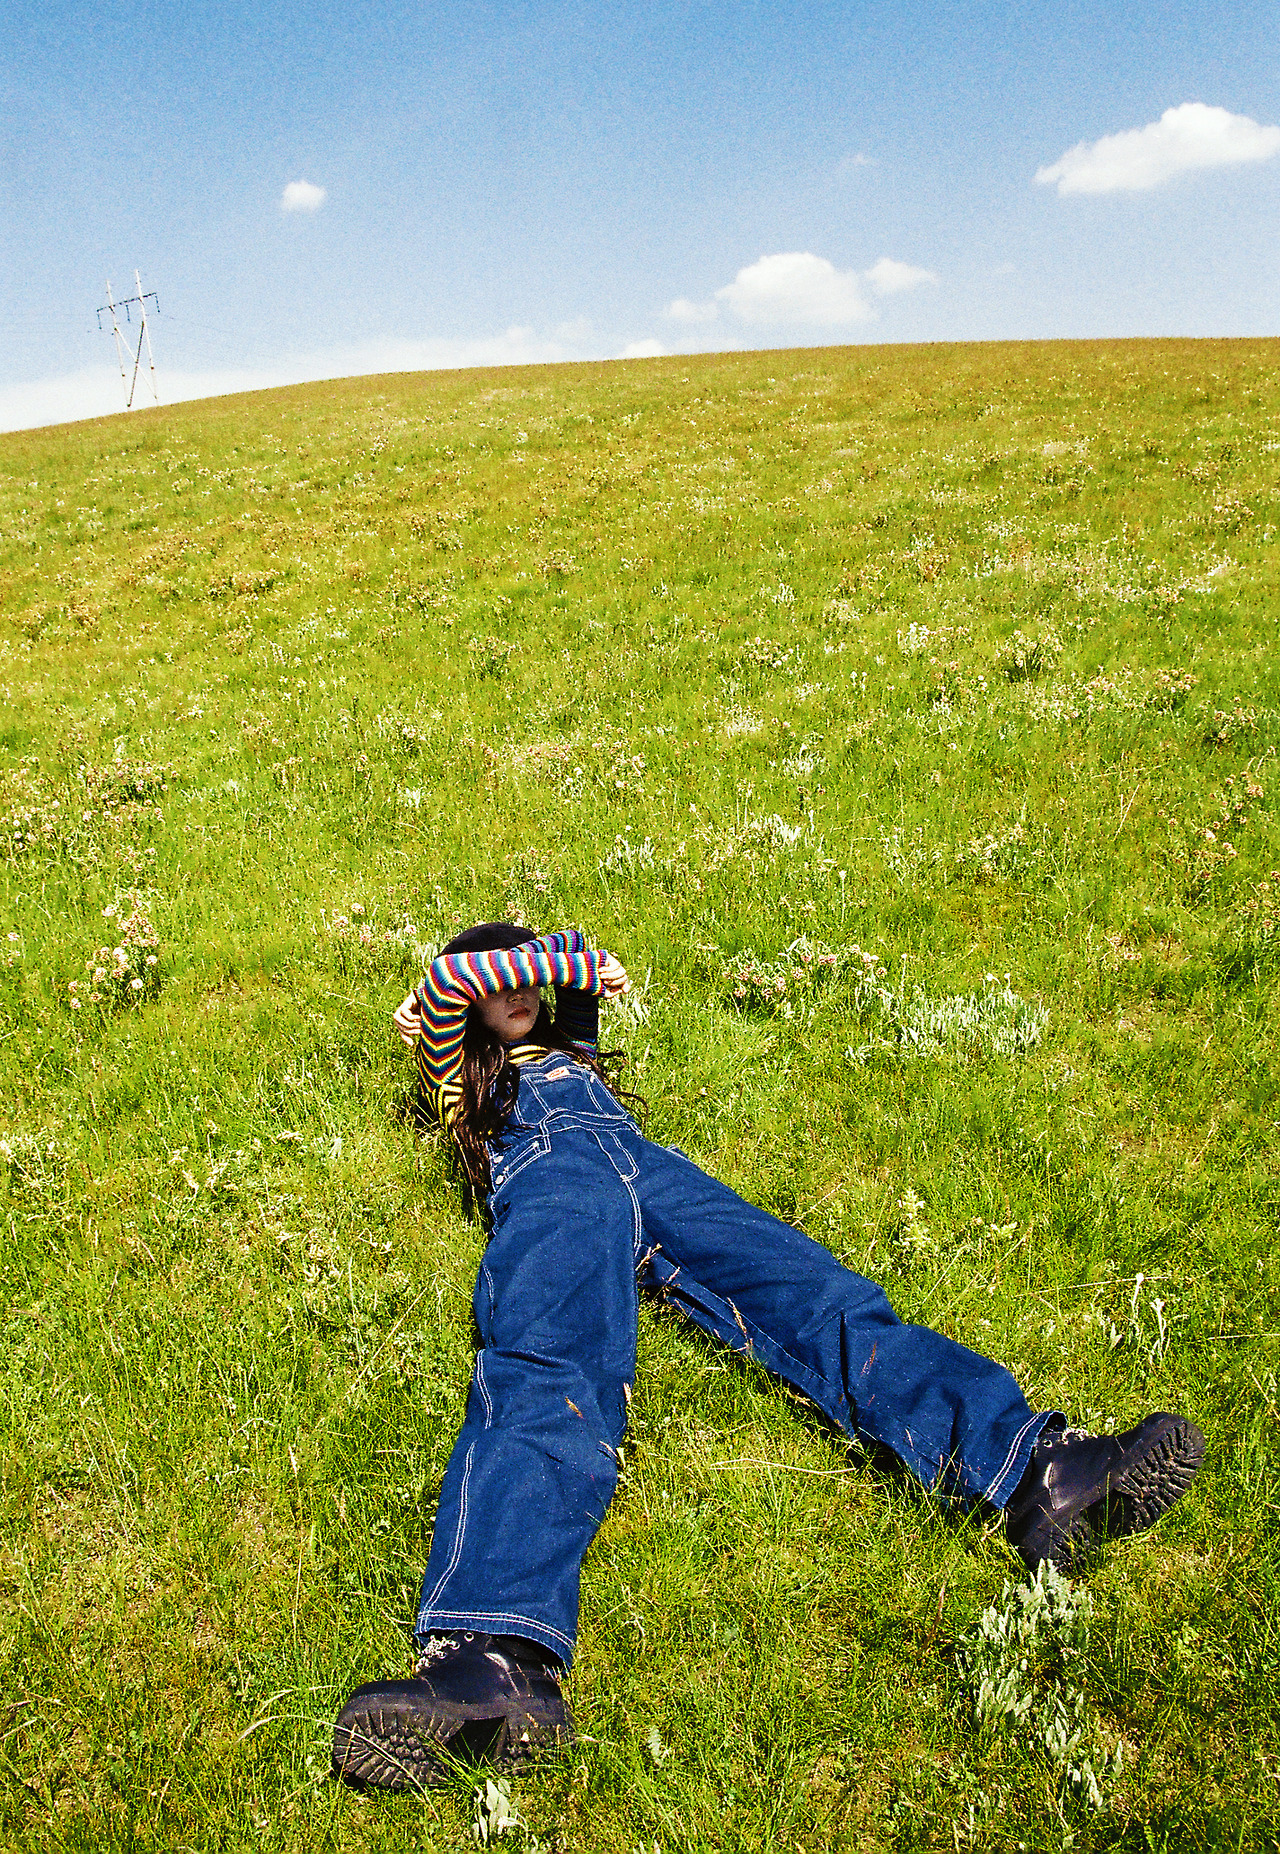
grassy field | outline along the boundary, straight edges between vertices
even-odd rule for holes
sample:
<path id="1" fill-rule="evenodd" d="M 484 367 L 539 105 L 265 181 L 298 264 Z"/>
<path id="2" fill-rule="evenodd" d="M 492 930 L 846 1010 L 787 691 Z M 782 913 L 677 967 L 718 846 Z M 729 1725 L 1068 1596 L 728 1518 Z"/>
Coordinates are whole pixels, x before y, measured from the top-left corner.
<path id="1" fill-rule="evenodd" d="M 502 1846 L 567 1850 L 1264 1848 L 1280 1835 L 1280 1510 L 1277 748 L 1280 743 L 1280 343 L 1148 343 L 810 351 L 336 382 L 0 439 L 0 1204 L 4 1221 L 0 1841 L 5 1849 L 465 1849 L 492 1824 Z M 1193 1413 L 1210 1443 L 1198 1486 L 1153 1535 L 1109 1550 L 1079 1594 L 1024 1595 L 998 1528 L 948 1511 L 669 1315 L 647 1311 L 622 1487 L 588 1559 L 573 1700 L 582 1742 L 519 1777 L 509 1836 L 466 1772 L 425 1800 L 360 1799 L 328 1780 L 330 1720 L 352 1684 L 408 1664 L 407 1630 L 470 1367 L 469 1297 L 480 1250 L 438 1141 L 416 1132 L 390 1011 L 446 933 L 490 915 L 585 928 L 640 981 L 609 1027 L 662 1137 L 885 1282 L 898 1308 L 1010 1363 L 1034 1404 L 1121 1427 L 1154 1406 Z"/>

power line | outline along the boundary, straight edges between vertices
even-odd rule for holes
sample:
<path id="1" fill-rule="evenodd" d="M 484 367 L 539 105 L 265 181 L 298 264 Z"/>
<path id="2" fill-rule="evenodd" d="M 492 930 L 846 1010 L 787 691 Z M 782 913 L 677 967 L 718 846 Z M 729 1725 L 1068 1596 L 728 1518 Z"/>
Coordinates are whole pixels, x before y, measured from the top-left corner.
<path id="1" fill-rule="evenodd" d="M 158 296 L 155 291 L 143 292 L 139 272 L 135 269 L 136 296 L 113 301 L 109 279 L 106 284 L 107 303 L 97 311 L 99 330 L 103 328 L 102 316 L 109 315 L 126 397 L 126 409 L 132 408 L 137 385 L 144 342 L 147 350 L 153 398 L 158 405 L 154 358 L 148 325 L 147 302 L 152 302 L 155 314 L 159 314 Z M 136 352 L 133 356 L 133 372 L 130 380 L 127 369 L 131 343 L 127 345 L 118 324 L 118 310 L 124 309 L 127 322 L 131 322 L 131 306 L 139 307 L 140 327 Z"/>

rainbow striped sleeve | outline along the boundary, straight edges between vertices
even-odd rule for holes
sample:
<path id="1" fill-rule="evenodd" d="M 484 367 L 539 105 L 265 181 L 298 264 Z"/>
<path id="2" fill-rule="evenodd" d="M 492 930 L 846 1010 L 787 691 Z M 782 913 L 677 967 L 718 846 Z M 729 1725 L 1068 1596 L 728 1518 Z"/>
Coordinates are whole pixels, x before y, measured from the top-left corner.
<path id="1" fill-rule="evenodd" d="M 513 948 L 437 956 L 428 967 L 415 993 L 423 1021 L 416 1049 L 417 1067 L 425 1090 L 434 1102 L 451 1091 L 460 1072 L 467 1011 L 471 1003 L 482 997 L 529 984 L 567 986 L 599 997 L 602 952 L 589 950 L 577 929 L 549 934 Z"/>

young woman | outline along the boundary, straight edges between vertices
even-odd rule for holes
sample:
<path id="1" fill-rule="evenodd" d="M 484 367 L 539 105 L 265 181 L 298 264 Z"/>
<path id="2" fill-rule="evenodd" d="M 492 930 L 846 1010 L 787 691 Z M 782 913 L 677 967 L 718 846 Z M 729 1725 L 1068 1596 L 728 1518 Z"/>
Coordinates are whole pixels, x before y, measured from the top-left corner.
<path id="1" fill-rule="evenodd" d="M 335 1725 L 333 1769 L 350 1784 L 396 1789 L 426 1785 L 440 1776 L 440 1750 L 508 1757 L 572 1734 L 560 1683 L 574 1653 L 580 1562 L 613 1494 L 636 1358 L 638 1286 L 655 1291 L 709 1333 L 757 1360 L 819 1407 L 843 1432 L 884 1445 L 924 1484 L 1004 1512 L 1007 1536 L 1027 1565 L 1072 1566 L 1093 1541 L 1147 1528 L 1187 1489 L 1203 1458 L 1203 1436 L 1187 1419 L 1157 1413 L 1122 1435 L 1093 1437 L 1066 1428 L 1061 1414 L 1032 1411 L 1008 1370 L 925 1327 L 900 1323 L 880 1288 L 844 1267 L 826 1249 L 713 1180 L 678 1151 L 647 1141 L 596 1063 L 598 1003 L 627 990 L 623 966 L 572 931 L 537 936 L 506 923 L 487 923 L 451 940 L 394 1016 L 434 1113 L 451 1132 L 468 1179 L 486 1207 L 491 1232 L 473 1299 L 480 1340 L 465 1421 L 444 1476 L 414 1636 L 420 1655 L 409 1680 L 372 1682 L 352 1694 Z M 541 1000 L 545 987 L 556 988 L 554 1021 Z"/>

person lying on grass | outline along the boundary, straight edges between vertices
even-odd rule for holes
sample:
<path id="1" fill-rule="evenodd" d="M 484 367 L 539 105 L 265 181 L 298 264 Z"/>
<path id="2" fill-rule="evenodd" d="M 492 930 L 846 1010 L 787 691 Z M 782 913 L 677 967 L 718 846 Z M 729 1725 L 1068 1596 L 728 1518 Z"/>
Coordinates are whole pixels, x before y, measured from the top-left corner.
<path id="1" fill-rule="evenodd" d="M 923 1326 L 901 1323 L 880 1287 L 854 1273 L 815 1241 L 739 1197 L 677 1151 L 648 1141 L 606 1078 L 597 1056 L 598 1003 L 628 989 L 623 965 L 573 931 L 536 935 L 507 923 L 484 923 L 450 941 L 394 1015 L 433 1113 L 450 1132 L 469 1182 L 486 1209 L 490 1233 L 473 1299 L 480 1338 L 466 1415 L 444 1477 L 414 1636 L 418 1657 L 410 1679 L 367 1683 L 350 1696 L 334 1726 L 333 1771 L 349 1784 L 393 1790 L 431 1785 L 443 1775 L 443 1754 L 510 1759 L 573 1734 L 561 1683 L 574 1655 L 581 1561 L 614 1492 L 636 1359 L 639 1287 L 656 1293 L 717 1339 L 753 1358 L 817 1406 L 841 1431 L 886 1447 L 924 1485 L 1004 1513 L 1007 1538 L 1032 1572 L 1046 1560 L 1068 1571 L 1095 1541 L 1146 1529 L 1188 1488 L 1203 1458 L 1204 1438 L 1188 1419 L 1158 1412 L 1123 1434 L 1093 1436 L 1068 1428 L 1061 1413 L 1032 1411 L 1008 1370 Z M 542 1002 L 542 988 L 555 986 L 555 1019 Z"/>

